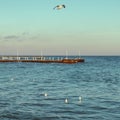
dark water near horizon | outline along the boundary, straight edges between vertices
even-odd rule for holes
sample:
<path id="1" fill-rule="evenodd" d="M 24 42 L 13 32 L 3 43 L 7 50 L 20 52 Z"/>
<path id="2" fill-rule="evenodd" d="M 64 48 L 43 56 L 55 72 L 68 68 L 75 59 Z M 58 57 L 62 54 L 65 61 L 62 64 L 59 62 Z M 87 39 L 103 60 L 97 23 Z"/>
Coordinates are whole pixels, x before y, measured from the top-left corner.
<path id="1" fill-rule="evenodd" d="M 0 63 L 0 120 L 120 120 L 120 57 L 114 56 L 95 57 L 85 56 L 85 63 L 70 64 L 48 63 L 50 64 L 44 63 L 46 64 L 40 63 Z M 81 96 L 83 100 L 79 101 L 79 96 Z M 66 98 L 68 99 L 68 103 L 64 103 Z M 45 98 L 44 93 L 48 94 Z"/>

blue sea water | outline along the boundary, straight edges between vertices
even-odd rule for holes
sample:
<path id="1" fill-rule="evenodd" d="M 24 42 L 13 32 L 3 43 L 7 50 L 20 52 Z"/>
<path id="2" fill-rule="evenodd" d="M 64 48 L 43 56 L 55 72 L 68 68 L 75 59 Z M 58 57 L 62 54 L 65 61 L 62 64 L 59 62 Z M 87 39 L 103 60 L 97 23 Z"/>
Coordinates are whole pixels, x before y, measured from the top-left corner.
<path id="1" fill-rule="evenodd" d="M 85 63 L 68 64 L 54 63 L 0 63 L 0 120 L 120 120 L 120 56 L 84 56 Z M 65 99 L 67 99 L 69 103 L 65 103 Z M 79 95 L 83 99 L 79 100 Z M 47 92 L 47 96 L 43 95 Z"/>

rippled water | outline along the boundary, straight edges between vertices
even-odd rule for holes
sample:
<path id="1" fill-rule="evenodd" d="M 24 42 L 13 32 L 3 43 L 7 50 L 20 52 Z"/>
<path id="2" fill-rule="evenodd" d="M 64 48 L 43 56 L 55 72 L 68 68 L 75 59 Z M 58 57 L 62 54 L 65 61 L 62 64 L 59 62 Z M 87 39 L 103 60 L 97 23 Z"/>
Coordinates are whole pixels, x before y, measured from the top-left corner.
<path id="1" fill-rule="evenodd" d="M 120 57 L 94 57 L 84 57 L 86 61 L 85 63 L 69 64 L 50 63 L 50 64 L 44 63 L 46 64 L 40 63 L 0 63 L 0 120 L 97 120 L 120 120 Z M 67 99 L 69 103 L 65 103 L 65 99 Z M 83 98 L 79 101 L 79 96 Z M 47 96 L 43 95 L 47 92 Z"/>

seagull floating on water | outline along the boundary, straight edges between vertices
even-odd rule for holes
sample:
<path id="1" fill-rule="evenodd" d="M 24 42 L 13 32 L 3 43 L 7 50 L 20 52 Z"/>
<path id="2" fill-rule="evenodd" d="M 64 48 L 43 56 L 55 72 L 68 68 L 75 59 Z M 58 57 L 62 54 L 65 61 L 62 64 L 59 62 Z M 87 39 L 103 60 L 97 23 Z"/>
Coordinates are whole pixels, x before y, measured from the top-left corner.
<path id="1" fill-rule="evenodd" d="M 79 101 L 83 100 L 82 99 L 81 95 L 80 97 L 79 95 Z"/>
<path id="2" fill-rule="evenodd" d="M 57 6 L 52 9 L 56 9 L 59 10 L 66 7 L 65 5 L 57 5 Z"/>
<path id="3" fill-rule="evenodd" d="M 79 97 L 79 103 L 83 102 L 82 101 L 82 97 L 80 95 Z"/>
<path id="4" fill-rule="evenodd" d="M 66 97 L 65 102 L 66 103 L 68 103 L 68 99 Z"/>
<path id="5" fill-rule="evenodd" d="M 47 97 L 49 95 L 46 93 L 44 93 L 44 96 Z"/>

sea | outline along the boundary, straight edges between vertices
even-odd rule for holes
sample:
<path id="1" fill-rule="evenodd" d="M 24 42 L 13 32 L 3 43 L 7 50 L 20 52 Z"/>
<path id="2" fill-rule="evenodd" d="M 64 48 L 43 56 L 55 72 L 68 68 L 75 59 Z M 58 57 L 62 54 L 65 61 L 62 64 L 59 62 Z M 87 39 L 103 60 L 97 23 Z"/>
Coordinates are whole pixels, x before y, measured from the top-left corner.
<path id="1" fill-rule="evenodd" d="M 82 63 L 69 64 L 57 63 L 19 63 L 21 62 L 13 63 L 0 63 L 0 120 L 120 120 L 120 56 L 83 56 L 86 62 Z"/>

